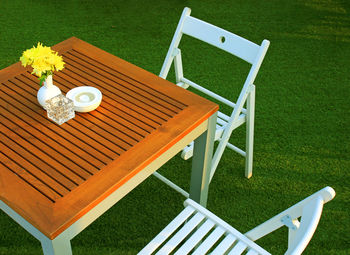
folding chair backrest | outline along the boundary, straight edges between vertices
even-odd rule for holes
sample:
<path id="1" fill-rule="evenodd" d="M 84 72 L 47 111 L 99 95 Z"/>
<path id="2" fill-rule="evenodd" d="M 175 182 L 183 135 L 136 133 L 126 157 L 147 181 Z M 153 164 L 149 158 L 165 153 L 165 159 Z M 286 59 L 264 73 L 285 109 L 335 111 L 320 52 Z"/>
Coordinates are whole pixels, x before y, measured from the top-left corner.
<path id="1" fill-rule="evenodd" d="M 269 45 L 269 40 L 264 40 L 260 46 L 241 37 L 225 30 L 198 19 L 190 16 L 191 9 L 185 7 L 170 46 L 159 76 L 165 79 L 168 73 L 175 54 L 174 54 L 179 45 L 182 35 L 185 34 L 212 45 L 240 58 L 253 65 L 252 66 L 244 84 L 240 95 L 237 101 L 235 109 L 235 113 L 230 116 L 236 119 L 242 110 L 245 100 L 245 95 L 247 94 L 248 86 L 253 83 L 260 67 Z"/>
<path id="2" fill-rule="evenodd" d="M 187 16 L 183 25 L 182 33 L 188 35 L 212 45 L 240 58 L 251 64 L 253 64 L 259 51 L 259 46 L 245 39 L 225 30 L 203 21 L 193 17 Z"/>
<path id="3" fill-rule="evenodd" d="M 244 234 L 253 241 L 257 240 L 283 226 L 287 226 L 289 228 L 288 239 L 288 249 L 285 254 L 292 255 L 301 254 L 307 246 L 313 235 L 316 229 L 322 214 L 323 205 L 331 200 L 335 197 L 335 191 L 330 187 L 325 187 L 317 192 L 282 212 L 246 233 Z M 299 217 L 302 220 L 299 222 Z"/>
<path id="4" fill-rule="evenodd" d="M 180 19 L 168 51 L 159 76 L 166 79 L 173 61 L 176 78 L 176 84 L 184 88 L 191 87 L 207 95 L 232 108 L 232 112 L 228 115 L 218 112 L 215 140 L 219 140 L 219 144 L 215 151 L 212 162 L 210 174 L 210 181 L 213 176 L 223 153 L 226 147 L 231 149 L 240 154 L 246 158 L 245 177 L 250 178 L 252 174 L 254 125 L 255 91 L 254 82 L 270 43 L 268 40 L 263 40 L 260 46 L 235 34 L 198 19 L 190 16 L 191 11 L 189 8 L 185 8 Z M 227 52 L 251 64 L 251 67 L 243 85 L 237 100 L 233 98 L 226 98 L 207 89 L 184 77 L 182 65 L 181 50 L 178 48 L 183 35 L 187 35 L 207 43 Z M 244 151 L 228 142 L 233 130 L 246 122 L 247 123 L 246 142 L 246 150 Z M 182 157 L 185 159 L 191 158 L 193 151 L 193 143 L 183 149 Z M 247 109 L 243 108 L 247 101 Z"/>

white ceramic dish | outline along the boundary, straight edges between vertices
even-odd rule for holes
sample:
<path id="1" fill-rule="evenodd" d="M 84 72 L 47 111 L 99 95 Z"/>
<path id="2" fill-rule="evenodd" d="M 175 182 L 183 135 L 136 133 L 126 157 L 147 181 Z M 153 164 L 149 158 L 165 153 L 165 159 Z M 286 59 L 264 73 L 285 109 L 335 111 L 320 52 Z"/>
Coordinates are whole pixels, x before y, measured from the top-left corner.
<path id="1" fill-rule="evenodd" d="M 88 86 L 82 86 L 71 89 L 66 95 L 66 97 L 72 100 L 74 104 L 74 110 L 78 112 L 89 112 L 95 110 L 100 104 L 102 100 L 102 93 L 96 88 Z"/>

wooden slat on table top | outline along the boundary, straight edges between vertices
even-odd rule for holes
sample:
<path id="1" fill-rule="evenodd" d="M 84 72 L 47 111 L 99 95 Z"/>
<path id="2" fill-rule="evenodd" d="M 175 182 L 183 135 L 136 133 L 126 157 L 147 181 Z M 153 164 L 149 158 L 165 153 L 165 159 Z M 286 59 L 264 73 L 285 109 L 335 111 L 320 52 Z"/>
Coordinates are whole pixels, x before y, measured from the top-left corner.
<path id="1" fill-rule="evenodd" d="M 21 67 L 19 63 L 13 65 L 0 71 L 0 199 L 6 203 L 51 239 L 56 236 L 128 179 L 132 177 L 159 154 L 204 121 L 219 108 L 216 105 L 152 74 L 76 38 L 71 38 L 53 47 L 62 55 L 66 65 L 62 71 L 54 75 L 54 83 L 65 93 L 76 86 L 94 86 L 102 92 L 103 98 L 101 105 L 94 111 L 87 113 L 77 113 L 75 118 L 59 126 L 48 119 L 45 112 L 39 105 L 36 98 L 37 91 L 39 87 L 37 78 L 30 74 L 30 69 Z"/>

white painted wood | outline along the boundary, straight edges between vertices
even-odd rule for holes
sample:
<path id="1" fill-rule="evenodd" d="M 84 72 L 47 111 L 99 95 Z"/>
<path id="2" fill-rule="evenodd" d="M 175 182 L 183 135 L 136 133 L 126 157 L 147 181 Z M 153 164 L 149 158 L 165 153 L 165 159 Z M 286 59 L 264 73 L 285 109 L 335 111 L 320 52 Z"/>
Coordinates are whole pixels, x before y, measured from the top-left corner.
<path id="1" fill-rule="evenodd" d="M 259 253 L 252 249 L 250 249 L 247 253 L 246 255 L 258 255 Z"/>
<path id="2" fill-rule="evenodd" d="M 246 158 L 245 165 L 245 177 L 249 179 L 252 175 L 253 163 L 253 152 L 254 130 L 254 125 L 255 103 L 255 85 L 251 85 L 251 90 L 247 98 L 247 102 L 246 129 L 246 150 L 245 154 Z"/>
<path id="3" fill-rule="evenodd" d="M 3 211 L 16 222 L 23 228 L 39 241 L 44 240 L 45 240 L 46 236 L 43 234 L 32 225 L 26 220 L 11 208 L 6 204 L 2 201 L 0 199 L 0 209 Z"/>
<path id="4" fill-rule="evenodd" d="M 182 154 L 187 153 L 187 156 L 193 157 L 193 143 L 194 145 L 193 138 L 191 141 L 191 137 L 195 137 L 196 138 L 206 130 L 208 126 L 208 120 L 207 120 L 194 130 L 188 135 L 185 136 L 182 140 L 183 142 L 188 141 L 186 144 L 191 144 L 188 146 L 184 146 L 181 148 L 188 147 L 188 152 L 182 152 Z M 154 172 L 153 175 L 168 185 L 181 194 L 187 198 L 189 197 L 189 193 L 185 191 L 177 185 L 162 175 L 157 172 Z"/>
<path id="5" fill-rule="evenodd" d="M 176 252 L 175 255 L 181 255 L 188 254 L 204 237 L 210 230 L 214 227 L 215 223 L 209 219 L 207 219 L 191 236 Z"/>
<path id="6" fill-rule="evenodd" d="M 182 36 L 182 30 L 185 19 L 190 15 L 191 11 L 191 9 L 186 7 L 183 11 L 179 22 L 174 35 L 168 51 L 164 62 L 159 75 L 161 78 L 166 79 L 167 76 L 172 62 L 174 58 L 173 54 L 173 50 L 178 47 L 179 44 Z"/>
<path id="7" fill-rule="evenodd" d="M 210 116 L 208 120 L 208 124 L 206 132 L 201 135 L 196 139 L 194 144 L 192 165 L 191 172 L 190 195 L 189 197 L 193 200 L 205 207 L 207 203 L 209 188 L 210 180 L 211 164 L 214 146 L 215 129 L 216 127 L 217 111 L 214 114 Z"/>
<path id="8" fill-rule="evenodd" d="M 263 254 L 266 254 L 266 251 L 259 246 L 255 243 L 251 241 L 248 237 L 244 235 L 236 229 L 227 223 L 211 212 L 202 206 L 190 199 L 186 199 L 184 203 L 185 206 L 189 205 L 196 209 L 196 210 L 204 215 L 208 218 L 215 222 L 218 226 L 219 225 L 225 229 L 226 229 L 226 231 L 235 236 L 235 237 L 249 245 L 251 247 Z"/>
<path id="9" fill-rule="evenodd" d="M 312 237 L 317 227 L 320 218 L 322 213 L 323 205 L 334 198 L 336 192 L 330 187 L 326 187 L 308 197 L 298 203 L 275 216 L 269 220 L 249 231 L 245 235 L 254 241 L 257 240 L 283 226 L 282 218 L 286 215 L 290 216 L 293 221 L 301 216 L 301 220 L 299 228 L 297 229 L 297 233 L 294 233 L 294 238 L 288 238 L 293 242 L 287 246 L 289 247 L 285 254 L 300 254 L 305 249 Z"/>
<path id="10" fill-rule="evenodd" d="M 189 198 L 189 193 L 184 190 L 174 183 L 172 182 L 168 179 L 162 175 L 157 172 L 154 172 L 153 175 L 157 178 L 162 181 L 175 190 L 184 196 L 184 197 Z"/>
<path id="11" fill-rule="evenodd" d="M 212 172 L 215 173 L 215 171 L 221 158 L 227 143 L 232 133 L 235 128 L 232 123 L 235 123 L 237 119 L 241 113 L 244 105 L 248 96 L 252 89 L 253 83 L 260 67 L 269 45 L 269 41 L 264 40 L 261 46 L 254 62 L 251 68 L 247 78 L 244 84 L 233 111 L 230 118 L 229 123 L 232 125 L 228 125 L 224 133 L 221 141 L 214 155 L 212 165 Z"/>
<path id="12" fill-rule="evenodd" d="M 286 255 L 291 254 L 301 254 L 304 250 L 310 241 L 316 229 L 320 219 L 322 213 L 323 205 L 323 201 L 322 197 L 317 197 L 304 206 L 301 219 L 300 226 L 296 233 L 295 233 L 294 237 L 289 245 Z"/>
<path id="13" fill-rule="evenodd" d="M 185 82 L 179 82 L 175 84 L 178 85 L 178 86 L 183 88 L 186 89 L 190 86 L 189 85 L 184 83 Z"/>
<path id="14" fill-rule="evenodd" d="M 46 238 L 43 240 L 41 240 L 41 243 L 44 255 L 72 255 L 72 251 L 70 241 L 67 237 L 66 237 L 62 235 L 59 236 L 53 240 Z"/>
<path id="15" fill-rule="evenodd" d="M 215 141 L 220 141 L 220 140 L 225 129 L 227 125 L 227 121 L 225 121 L 225 118 L 229 119 L 230 118 L 226 115 L 218 111 L 218 115 L 221 115 L 220 119 L 218 116 L 217 121 L 217 123 L 215 135 Z M 181 156 L 185 161 L 193 156 L 193 147 L 194 143 L 192 142 L 184 148 L 182 152 Z M 246 116 L 245 114 L 241 114 L 236 122 L 232 123 L 234 129 L 238 127 L 244 123 L 245 121 Z M 229 143 L 225 146 L 245 157 L 246 153 L 241 149 Z M 177 188 L 173 188 L 179 192 Z"/>
<path id="16" fill-rule="evenodd" d="M 138 253 L 138 255 L 146 255 L 151 254 L 159 247 L 163 244 L 163 242 L 167 240 L 169 236 L 183 224 L 195 211 L 195 209 L 191 207 L 186 207 L 179 215 L 162 230 L 153 240 Z"/>
<path id="17" fill-rule="evenodd" d="M 245 251 L 248 246 L 248 245 L 241 241 L 238 241 L 238 242 L 228 254 L 229 255 L 237 255 L 241 254 Z"/>
<path id="18" fill-rule="evenodd" d="M 225 114 L 221 112 L 219 112 L 218 115 L 218 117 L 226 121 L 226 122 L 229 121 L 230 117 Z M 246 109 L 243 109 L 242 112 L 245 113 L 246 113 Z"/>
<path id="19" fill-rule="evenodd" d="M 236 146 L 232 145 L 234 144 L 228 143 L 227 143 L 226 147 L 231 149 L 232 150 L 233 150 L 244 157 L 246 156 L 246 152 Z"/>
<path id="20" fill-rule="evenodd" d="M 175 55 L 175 71 L 177 83 L 181 87 L 186 88 L 190 86 L 208 95 L 233 108 L 230 118 L 226 119 L 227 123 L 225 126 L 219 119 L 218 122 L 226 131 L 221 130 L 215 135 L 216 140 L 221 139 L 218 147 L 214 155 L 211 173 L 214 174 L 226 146 L 233 130 L 244 123 L 247 118 L 240 113 L 246 114 L 247 110 L 243 108 L 247 98 L 250 102 L 250 124 L 247 128 L 247 132 L 246 141 L 248 153 L 242 151 L 234 146 L 227 146 L 244 156 L 247 156 L 245 170 L 245 176 L 249 178 L 252 174 L 253 160 L 253 156 L 254 108 L 254 96 L 247 96 L 251 93 L 250 88 L 253 83 L 260 67 L 269 45 L 269 40 L 263 40 L 262 44 L 258 45 L 232 33 L 198 19 L 190 16 L 190 9 L 186 7 L 183 12 L 173 38 L 161 71 L 160 76 L 165 79 L 166 78 L 171 64 Z M 246 61 L 252 65 L 241 92 L 236 103 L 221 96 L 183 77 L 183 71 L 181 58 L 181 54 L 178 47 L 183 34 L 193 37 L 219 48 Z M 187 146 L 182 154 L 183 159 L 189 159 L 192 155 L 193 146 Z"/>
<path id="21" fill-rule="evenodd" d="M 209 211 L 205 208 L 192 200 L 188 199 L 184 202 L 185 208 L 183 212 L 191 209 L 195 216 L 190 219 L 183 227 L 179 229 L 180 224 L 178 224 L 169 231 L 162 240 L 157 240 L 159 234 L 150 244 L 156 243 L 156 250 L 169 236 L 173 235 L 166 245 L 161 248 L 157 254 L 167 254 L 178 248 L 178 245 L 187 238 L 184 244 L 179 248 L 175 254 L 179 255 L 186 254 L 200 255 L 205 254 L 212 249 L 211 255 L 224 254 L 234 255 L 238 254 L 257 255 L 257 254 L 266 255 L 271 254 L 253 242 L 267 234 L 284 225 L 297 231 L 289 241 L 288 249 L 285 254 L 292 255 L 296 255 L 301 254 L 311 239 L 316 229 L 322 213 L 323 204 L 331 200 L 335 195 L 335 191 L 330 187 L 326 187 L 303 200 L 250 231 L 244 235 Z M 185 222 L 189 217 L 180 216 L 180 223 Z M 300 224 L 295 220 L 301 216 L 301 220 Z M 139 253 L 143 255 L 152 253 Z M 166 229 L 173 224 L 171 222 Z M 194 231 L 195 227 L 198 230 Z"/>
<path id="22" fill-rule="evenodd" d="M 185 83 L 203 93 L 218 100 L 219 101 L 233 108 L 237 105 L 236 104 L 229 100 L 207 89 L 185 78 L 182 78 L 181 81 Z M 243 113 L 243 108 L 242 111 Z"/>
<path id="23" fill-rule="evenodd" d="M 176 79 L 176 83 L 179 83 L 183 77 L 184 76 L 183 73 L 182 61 L 181 54 L 181 50 L 177 48 L 173 49 L 177 52 L 175 52 L 174 63 L 175 75 Z"/>
<path id="24" fill-rule="evenodd" d="M 295 219 L 292 221 L 295 226 L 298 226 L 295 228 L 289 228 L 288 231 L 288 248 L 290 249 L 292 246 L 294 238 L 295 240 L 296 235 L 298 232 L 299 226 L 300 228 L 300 223 L 298 219 Z"/>
<path id="25" fill-rule="evenodd" d="M 317 197 L 322 197 L 324 204 L 334 198 L 336 192 L 330 187 L 326 187 L 308 197 L 296 204 L 280 213 L 267 221 L 263 223 L 251 230 L 244 234 L 249 238 L 254 241 L 259 239 L 268 234 L 283 226 L 284 225 L 281 220 L 285 215 L 290 215 L 292 219 L 296 219 L 302 216 L 305 205 L 309 203 L 313 200 L 319 198 Z"/>
<path id="26" fill-rule="evenodd" d="M 225 232 L 225 229 L 219 225 L 215 229 L 198 247 L 193 253 L 192 255 L 199 255 L 206 254 L 209 250 L 220 238 Z"/>
<path id="27" fill-rule="evenodd" d="M 237 239 L 234 235 L 230 234 L 228 235 L 227 235 L 213 251 L 211 254 L 212 255 L 219 255 L 226 254 L 226 253 L 236 240 Z"/>
<path id="28" fill-rule="evenodd" d="M 164 254 L 168 254 L 176 248 L 179 244 L 181 242 L 202 222 L 205 217 L 203 214 L 197 212 L 177 233 L 155 254 L 161 255 Z"/>
<path id="29" fill-rule="evenodd" d="M 246 122 L 246 116 L 245 114 L 241 114 L 237 117 L 239 118 L 233 121 L 232 119 L 229 125 L 231 125 L 233 129 L 233 130 L 237 128 Z"/>
<path id="30" fill-rule="evenodd" d="M 223 126 L 227 125 L 227 121 L 224 120 L 218 117 L 217 120 L 217 128 L 223 127 Z"/>
<path id="31" fill-rule="evenodd" d="M 245 92 L 243 89 L 240 96 L 237 102 L 237 106 L 234 109 L 230 118 L 229 123 L 230 123 L 225 130 L 220 142 L 217 148 L 213 157 L 211 174 L 214 175 L 215 172 L 220 160 L 228 142 L 233 130 L 234 130 L 234 126 L 232 125 L 231 124 L 237 121 L 238 118 L 248 95 L 248 87 Z"/>
<path id="32" fill-rule="evenodd" d="M 192 157 L 193 155 L 193 150 L 194 144 L 193 140 L 190 144 L 183 148 L 185 149 L 182 150 L 181 157 L 186 160 Z"/>
<path id="33" fill-rule="evenodd" d="M 217 127 L 215 134 L 215 141 L 221 140 L 220 139 L 225 129 L 225 127 L 218 127 L 218 124 Z"/>
<path id="34" fill-rule="evenodd" d="M 227 122 L 222 118 L 217 117 L 217 123 L 215 135 L 215 141 L 220 141 L 223 133 L 224 132 L 227 125 Z M 193 155 L 193 142 L 192 142 L 184 148 L 182 152 L 181 157 L 186 160 L 192 157 Z M 245 114 L 241 114 L 236 122 L 232 123 L 232 125 L 234 129 L 238 127 L 244 123 L 245 121 L 246 116 Z M 245 157 L 246 153 L 241 149 L 229 143 L 225 146 Z M 218 111 L 218 115 L 221 114 L 222 116 L 222 113 Z M 227 118 L 229 118 L 228 115 Z M 225 126 L 220 126 L 223 125 Z"/>
<path id="35" fill-rule="evenodd" d="M 241 37 L 208 23 L 193 17 L 187 16 L 184 23 L 182 32 L 188 35 L 212 45 L 228 52 L 242 59 L 251 64 L 255 61 L 257 54 L 259 50 L 259 46 Z"/>
<path id="36" fill-rule="evenodd" d="M 71 255 L 71 249 L 69 237 L 64 234 L 62 234 L 52 241 L 43 234 L 16 212 L 2 201 L 0 199 L 0 209 L 2 210 L 16 222 L 33 236 L 41 242 L 42 247 L 44 255 Z"/>

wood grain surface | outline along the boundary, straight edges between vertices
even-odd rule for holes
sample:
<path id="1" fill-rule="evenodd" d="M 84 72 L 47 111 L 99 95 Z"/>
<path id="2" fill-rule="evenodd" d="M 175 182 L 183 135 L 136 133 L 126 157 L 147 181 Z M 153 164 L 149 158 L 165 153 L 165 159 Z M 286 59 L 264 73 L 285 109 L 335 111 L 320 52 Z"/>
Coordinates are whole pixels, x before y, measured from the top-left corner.
<path id="1" fill-rule="evenodd" d="M 102 104 L 95 110 L 88 113 L 76 113 L 76 117 L 60 126 L 49 120 L 37 101 L 36 96 L 39 86 L 37 77 L 31 75 L 31 70 L 17 63 L 0 71 L 0 199 L 48 237 L 53 239 L 92 208 L 130 179 L 147 165 L 218 110 L 218 106 L 161 78 L 85 42 L 73 37 L 52 47 L 62 55 L 66 64 L 64 69 L 53 76 L 54 84 L 58 86 L 64 94 L 74 87 L 81 86 L 92 86 L 98 88 L 103 94 Z"/>

